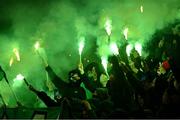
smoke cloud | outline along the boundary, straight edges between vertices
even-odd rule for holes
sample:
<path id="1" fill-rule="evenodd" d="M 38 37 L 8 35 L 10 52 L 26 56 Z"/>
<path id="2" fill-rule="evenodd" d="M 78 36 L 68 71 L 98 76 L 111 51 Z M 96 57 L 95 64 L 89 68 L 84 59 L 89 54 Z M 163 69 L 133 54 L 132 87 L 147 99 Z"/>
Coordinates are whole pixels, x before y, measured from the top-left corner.
<path id="1" fill-rule="evenodd" d="M 34 104 L 37 100 L 35 95 L 27 89 L 24 83 L 19 86 L 13 87 L 14 82 L 13 80 L 19 72 L 24 75 L 30 84 L 39 90 L 48 91 L 46 84 L 46 74 L 43 63 L 38 55 L 35 51 L 34 46 L 35 42 L 39 41 L 41 46 L 46 52 L 48 62 L 55 72 L 66 81 L 68 71 L 78 66 L 79 59 L 78 48 L 78 43 L 81 36 L 85 36 L 85 47 L 82 56 L 84 64 L 88 64 L 87 60 L 94 61 L 98 59 L 103 55 L 102 51 L 106 50 L 108 54 L 106 43 L 108 38 L 104 26 L 105 22 L 108 17 L 112 22 L 112 29 L 111 40 L 116 42 L 120 46 L 123 41 L 125 41 L 123 34 L 123 30 L 127 27 L 129 31 L 128 36 L 128 42 L 134 44 L 139 41 L 145 48 L 147 42 L 151 40 L 151 36 L 159 29 L 161 29 L 169 24 L 174 22 L 176 19 L 180 19 L 179 8 L 179 0 L 102 0 L 28 0 L 27 1 L 21 0 L 1 0 L 0 7 L 0 15 L 1 13 L 0 22 L 0 64 L 6 72 L 11 85 L 17 96 L 20 102 L 27 106 L 37 106 Z M 11 92 L 5 81 L 0 81 L 1 93 L 6 102 L 10 106 L 15 106 L 15 101 Z M 13 54 L 13 48 L 18 48 L 22 60 L 19 62 L 15 60 L 11 68 L 9 64 L 10 59 Z M 139 11 L 141 6 L 143 6 L 143 12 Z"/>

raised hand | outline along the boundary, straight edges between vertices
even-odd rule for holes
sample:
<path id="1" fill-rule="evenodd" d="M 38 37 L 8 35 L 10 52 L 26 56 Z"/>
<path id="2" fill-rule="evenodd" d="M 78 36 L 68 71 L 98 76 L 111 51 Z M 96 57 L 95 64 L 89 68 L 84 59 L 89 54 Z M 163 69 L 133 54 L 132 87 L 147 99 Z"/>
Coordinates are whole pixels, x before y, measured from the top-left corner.
<path id="1" fill-rule="evenodd" d="M 79 63 L 78 68 L 79 69 L 81 74 L 84 74 L 84 68 L 82 63 Z"/>

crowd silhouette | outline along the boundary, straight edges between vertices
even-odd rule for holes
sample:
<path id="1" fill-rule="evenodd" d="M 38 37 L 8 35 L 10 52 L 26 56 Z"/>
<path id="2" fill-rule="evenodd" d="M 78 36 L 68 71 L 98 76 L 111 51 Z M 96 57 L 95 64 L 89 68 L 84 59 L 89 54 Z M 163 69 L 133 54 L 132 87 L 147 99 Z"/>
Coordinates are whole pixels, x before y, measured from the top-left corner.
<path id="1" fill-rule="evenodd" d="M 93 62 L 84 67 L 82 63 L 75 69 L 70 71 L 68 75 L 68 82 L 66 82 L 58 75 L 54 72 L 50 65 L 46 64 L 45 69 L 49 75 L 50 79 L 56 88 L 54 91 L 54 99 L 48 96 L 45 91 L 39 91 L 30 84 L 27 84 L 30 90 L 35 94 L 44 102 L 47 107 L 58 107 L 61 109 L 60 113 L 59 118 L 103 118 L 169 118 L 180 118 L 180 90 L 179 67 L 179 60 L 178 47 L 180 36 L 180 30 L 177 23 L 165 29 L 171 29 L 167 32 L 162 30 L 157 32 L 152 38 L 147 49 L 150 53 L 148 57 L 144 58 L 140 56 L 138 52 L 134 48 L 131 52 L 130 57 L 124 55 L 122 56 L 117 56 L 113 55 L 108 58 L 108 66 L 107 70 L 108 74 L 103 71 L 101 63 Z M 92 97 L 87 99 L 86 91 L 81 85 L 82 82 L 87 90 L 91 91 Z M 5 72 L 1 69 L 1 76 L 5 76 Z"/>

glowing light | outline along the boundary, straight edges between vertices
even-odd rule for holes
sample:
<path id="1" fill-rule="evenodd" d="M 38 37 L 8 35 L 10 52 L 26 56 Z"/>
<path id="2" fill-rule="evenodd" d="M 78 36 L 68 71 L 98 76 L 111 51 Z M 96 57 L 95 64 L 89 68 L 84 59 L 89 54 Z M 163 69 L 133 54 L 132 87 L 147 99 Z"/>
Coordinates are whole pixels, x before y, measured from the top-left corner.
<path id="1" fill-rule="evenodd" d="M 16 78 L 13 79 L 13 87 L 19 87 L 23 84 L 24 76 L 22 74 L 18 74 L 16 77 Z"/>
<path id="2" fill-rule="evenodd" d="M 143 11 L 143 6 L 141 4 L 140 9 L 141 13 L 143 13 L 144 9 Z"/>
<path id="3" fill-rule="evenodd" d="M 9 63 L 10 68 L 11 67 L 14 61 L 13 57 L 11 57 Z"/>
<path id="4" fill-rule="evenodd" d="M 132 44 L 129 44 L 126 46 L 126 50 L 127 56 L 130 56 L 131 51 L 133 48 Z"/>
<path id="5" fill-rule="evenodd" d="M 128 28 L 125 28 L 123 32 L 124 36 L 127 41 L 128 38 Z"/>
<path id="6" fill-rule="evenodd" d="M 20 56 L 19 52 L 17 48 L 14 48 L 13 51 L 16 56 L 18 62 L 19 60 L 20 62 Z"/>
<path id="7" fill-rule="evenodd" d="M 104 69 L 107 75 L 107 66 L 108 62 L 107 57 L 103 56 L 101 58 L 101 62 Z"/>
<path id="8" fill-rule="evenodd" d="M 37 50 L 40 48 L 40 44 L 39 41 L 37 41 L 34 46 L 36 51 Z"/>
<path id="9" fill-rule="evenodd" d="M 25 77 L 21 74 L 19 74 L 16 76 L 16 80 L 23 80 L 24 78 Z"/>
<path id="10" fill-rule="evenodd" d="M 119 53 L 119 51 L 116 43 L 111 43 L 110 46 L 111 51 L 114 55 L 118 55 Z"/>
<path id="11" fill-rule="evenodd" d="M 112 27 L 112 21 L 111 20 L 107 18 L 107 19 L 104 26 L 106 31 L 109 37 L 111 35 Z"/>
<path id="12" fill-rule="evenodd" d="M 83 37 L 80 38 L 79 47 L 79 55 L 81 55 L 84 47 L 85 42 L 84 44 L 85 40 L 85 38 Z"/>
<path id="13" fill-rule="evenodd" d="M 135 50 L 137 50 L 137 51 L 141 57 L 142 53 L 142 45 L 140 43 L 136 43 L 135 46 Z"/>

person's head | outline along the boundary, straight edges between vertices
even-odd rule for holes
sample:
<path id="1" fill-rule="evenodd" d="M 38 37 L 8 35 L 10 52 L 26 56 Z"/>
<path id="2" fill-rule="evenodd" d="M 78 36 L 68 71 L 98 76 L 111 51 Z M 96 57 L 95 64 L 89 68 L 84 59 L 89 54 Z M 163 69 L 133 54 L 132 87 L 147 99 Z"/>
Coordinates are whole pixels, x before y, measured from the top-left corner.
<path id="1" fill-rule="evenodd" d="M 81 74 L 79 70 L 77 69 L 73 69 L 75 70 L 70 71 L 68 75 L 69 79 L 70 82 L 73 83 L 78 83 L 76 82 L 81 80 Z"/>
<path id="2" fill-rule="evenodd" d="M 160 77 L 161 74 L 165 74 L 166 73 L 166 69 L 164 68 L 162 63 L 159 63 L 159 66 L 157 70 L 157 73 Z"/>
<path id="3" fill-rule="evenodd" d="M 117 57 L 115 56 L 110 56 L 108 59 L 108 69 L 110 69 L 109 73 L 110 72 L 117 71 L 119 70 L 119 62 Z"/>
<path id="4" fill-rule="evenodd" d="M 105 74 L 101 74 L 100 78 L 100 82 L 103 87 L 106 87 L 106 85 L 109 79 L 107 75 Z"/>
<path id="5" fill-rule="evenodd" d="M 130 54 L 130 57 L 133 62 L 136 58 L 140 57 L 139 53 L 138 52 L 135 48 L 133 48 Z"/>
<path id="6" fill-rule="evenodd" d="M 95 79 L 94 80 L 100 79 L 97 77 L 100 77 L 101 72 L 98 64 L 94 62 L 93 62 L 89 64 L 88 64 L 86 68 L 85 67 L 85 72 L 87 75 L 87 76 L 91 78 L 91 77 Z"/>
<path id="7" fill-rule="evenodd" d="M 93 68 L 87 71 L 88 78 L 89 77 L 97 77 L 97 75 L 95 67 L 91 67 Z"/>
<path id="8" fill-rule="evenodd" d="M 110 76 L 108 76 L 110 81 L 113 81 L 117 79 L 125 79 L 125 77 L 123 73 L 124 72 L 122 68 L 122 66 L 120 66 L 119 61 L 117 57 L 118 56 L 113 56 L 109 57 L 108 61 L 109 61 L 108 65 L 109 64 L 108 66 L 111 68 L 107 68 L 111 70 L 108 70 L 108 75 Z"/>

